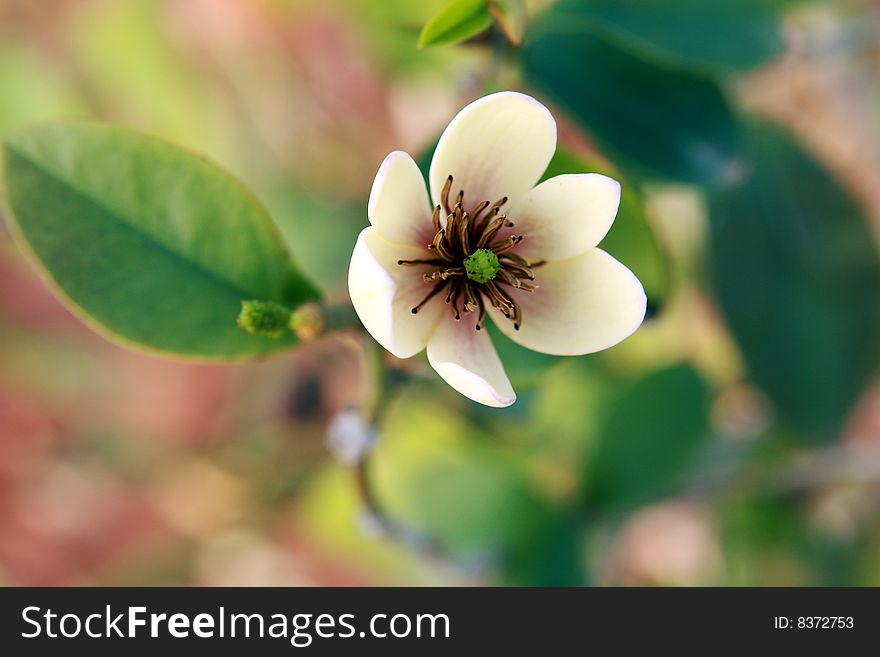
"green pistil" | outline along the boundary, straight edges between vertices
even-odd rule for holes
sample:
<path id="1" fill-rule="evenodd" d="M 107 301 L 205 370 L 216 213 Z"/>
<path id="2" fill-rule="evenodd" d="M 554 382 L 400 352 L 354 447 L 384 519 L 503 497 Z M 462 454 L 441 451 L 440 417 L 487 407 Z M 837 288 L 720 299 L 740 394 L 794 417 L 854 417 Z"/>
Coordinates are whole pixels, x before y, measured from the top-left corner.
<path id="1" fill-rule="evenodd" d="M 479 284 L 483 284 L 495 278 L 501 267 L 497 257 L 491 250 L 485 249 L 480 249 L 464 259 L 463 263 L 467 277 Z"/>

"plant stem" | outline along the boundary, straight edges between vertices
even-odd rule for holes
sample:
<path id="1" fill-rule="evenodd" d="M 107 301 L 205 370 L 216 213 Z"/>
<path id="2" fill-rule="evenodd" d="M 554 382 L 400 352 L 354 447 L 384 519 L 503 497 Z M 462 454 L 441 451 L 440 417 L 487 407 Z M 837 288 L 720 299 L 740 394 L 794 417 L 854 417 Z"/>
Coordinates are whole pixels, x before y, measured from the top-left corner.
<path id="1" fill-rule="evenodd" d="M 322 307 L 326 323 L 325 327 L 325 331 L 329 331 L 353 329 L 363 330 L 363 327 L 352 305 L 350 304 L 330 304 Z"/>

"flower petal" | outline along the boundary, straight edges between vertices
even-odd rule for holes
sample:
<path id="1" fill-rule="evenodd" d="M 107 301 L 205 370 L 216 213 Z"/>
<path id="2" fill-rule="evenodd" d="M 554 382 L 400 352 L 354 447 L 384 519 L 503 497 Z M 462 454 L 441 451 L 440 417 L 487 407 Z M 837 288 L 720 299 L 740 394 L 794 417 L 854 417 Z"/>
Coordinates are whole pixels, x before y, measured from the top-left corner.
<path id="1" fill-rule="evenodd" d="M 560 175 L 546 180 L 513 202 L 507 214 L 515 224 L 511 232 L 523 235 L 525 240 L 517 248 L 517 253 L 531 260 L 561 260 L 581 254 L 598 245 L 613 224 L 620 201 L 620 184 L 613 179 L 597 173 Z"/>
<path id="2" fill-rule="evenodd" d="M 386 157 L 379 169 L 373 184 L 368 204 L 368 215 L 370 222 L 386 240 L 395 243 L 414 245 L 423 245 L 429 243 L 433 234 L 429 201 L 423 176 L 411 156 L 401 151 L 394 151 Z"/>
<path id="3" fill-rule="evenodd" d="M 450 317 L 442 317 L 428 343 L 427 353 L 430 364 L 445 381 L 463 395 L 477 402 L 494 407 L 505 407 L 514 403 L 516 396 L 496 351 L 486 331 L 476 331 L 473 322 L 467 321 L 457 322 Z"/>
<path id="4" fill-rule="evenodd" d="M 501 92 L 481 98 L 462 109 L 450 123 L 439 140 L 432 161 L 429 175 L 431 195 L 435 205 L 440 203 L 441 192 L 449 174 L 454 176 L 453 194 L 463 189 L 467 206 L 485 200 L 494 201 L 504 196 L 512 198 L 526 192 L 537 182 L 552 158 L 556 145 L 556 123 L 547 108 L 531 97 L 517 92 Z"/>
<path id="5" fill-rule="evenodd" d="M 428 303 L 415 315 L 411 311 L 432 289 L 421 280 L 423 268 L 397 265 L 399 259 L 426 258 L 425 250 L 389 242 L 374 227 L 367 227 L 360 233 L 351 259 L 348 284 L 352 303 L 362 323 L 380 345 L 399 358 L 408 358 L 424 348 L 445 306 L 440 298 Z"/>
<path id="6" fill-rule="evenodd" d="M 600 351 L 621 342 L 638 328 L 644 318 L 646 307 L 646 298 L 642 285 L 631 271 L 604 251 L 597 248 L 572 258 L 550 262 L 535 270 L 538 289 L 532 292 L 510 290 L 512 298 L 522 307 L 522 324 L 519 330 L 497 310 L 493 309 L 492 314 L 496 324 L 502 332 L 516 342 L 532 350 L 555 355 L 578 355 Z"/>

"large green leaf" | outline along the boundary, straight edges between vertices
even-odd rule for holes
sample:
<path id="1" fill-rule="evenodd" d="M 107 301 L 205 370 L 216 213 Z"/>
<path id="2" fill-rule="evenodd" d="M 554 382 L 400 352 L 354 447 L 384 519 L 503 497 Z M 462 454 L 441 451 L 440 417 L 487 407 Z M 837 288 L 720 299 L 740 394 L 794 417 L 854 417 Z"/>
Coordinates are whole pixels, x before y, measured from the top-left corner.
<path id="1" fill-rule="evenodd" d="M 594 137 L 616 164 L 656 178 L 704 184 L 728 182 L 741 170 L 741 154 L 737 122 L 720 87 L 712 80 L 693 73 L 669 68 L 634 55 L 585 30 L 560 25 L 552 8 L 531 30 L 522 51 L 524 73 L 530 85 L 556 101 Z"/>
<path id="2" fill-rule="evenodd" d="M 391 409 L 380 430 L 382 434 L 373 458 L 376 492 L 381 505 L 394 519 L 439 541 L 452 549 L 485 555 L 507 550 L 535 538 L 535 533 L 545 522 L 546 507 L 533 488 L 529 478 L 526 461 L 514 450 L 500 446 L 478 430 L 453 408 L 441 401 L 423 399 L 414 394 L 405 394 Z"/>
<path id="3" fill-rule="evenodd" d="M 313 287 L 296 271 L 268 214 L 238 182 L 199 157 L 151 137 L 116 127 L 73 122 L 47 124 L 12 133 L 3 142 L 6 190 L 19 241 L 31 251 L 60 294 L 83 319 L 103 333 L 124 343 L 154 351 L 210 359 L 229 359 L 258 356 L 292 344 L 292 336 L 277 340 L 250 336 L 236 326 L 235 320 L 243 299 L 270 300 L 293 306 L 316 296 Z"/>
<path id="4" fill-rule="evenodd" d="M 749 153 L 752 167 L 743 185 L 716 193 L 711 200 L 711 263 L 719 303 L 741 348 L 752 378 L 765 390 L 787 421 L 817 439 L 833 439 L 856 397 L 877 368 L 880 327 L 880 265 L 876 247 L 860 209 L 828 172 L 778 129 L 755 124 L 749 130 Z"/>
<path id="5" fill-rule="evenodd" d="M 621 47 L 637 51 L 644 57 L 671 65 L 716 74 L 723 74 L 751 69 L 780 54 L 784 47 L 780 32 L 780 7 L 772 0 L 563 0 L 552 11 L 554 24 L 561 30 L 594 32 L 613 41 Z"/>
<path id="6" fill-rule="evenodd" d="M 295 261 L 309 273 L 309 277 L 324 293 L 333 294 L 344 285 L 354 245 L 361 230 L 369 224 L 365 205 L 340 199 L 325 198 L 288 184 L 282 188 L 270 189 L 265 196 L 266 203 L 285 240 Z"/>
<path id="7" fill-rule="evenodd" d="M 436 14 L 427 22 L 422 31 L 419 40 L 419 47 L 429 46 L 455 44 L 473 37 L 489 28 L 492 23 L 492 18 L 485 0 L 451 0 Z"/>
<path id="8" fill-rule="evenodd" d="M 586 483 L 588 501 L 592 504 L 628 504 L 642 501 L 664 491 L 664 487 L 670 486 L 691 464 L 709 436 L 708 416 L 709 394 L 708 388 L 696 371 L 687 366 L 676 366 L 650 374 L 633 384 L 623 387 L 607 405 L 599 424 L 595 449 L 589 461 Z"/>

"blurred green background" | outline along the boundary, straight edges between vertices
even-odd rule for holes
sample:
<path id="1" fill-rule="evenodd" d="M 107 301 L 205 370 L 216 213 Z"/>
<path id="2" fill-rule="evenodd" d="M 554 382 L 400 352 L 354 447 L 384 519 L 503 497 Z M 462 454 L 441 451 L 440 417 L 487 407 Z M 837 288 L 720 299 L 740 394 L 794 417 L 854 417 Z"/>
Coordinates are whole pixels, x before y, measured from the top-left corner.
<path id="1" fill-rule="evenodd" d="M 0 584 L 392 585 L 880 585 L 880 261 L 880 4 L 872 0 L 573 0 L 494 3 L 526 33 L 521 47 L 512 46 L 497 22 L 464 43 L 418 49 L 420 29 L 445 3 L 440 0 L 0 0 L 0 133 L 46 118 L 85 117 L 135 127 L 202 152 L 243 179 L 270 209 L 299 263 L 330 299 L 344 303 L 348 258 L 366 218 L 366 201 L 375 171 L 387 152 L 400 148 L 422 157 L 460 106 L 501 87 L 527 91 L 552 108 L 560 124 L 560 151 L 549 173 L 603 170 L 624 181 L 620 217 L 603 245 L 639 274 L 649 295 L 649 319 L 632 338 L 604 353 L 565 360 L 524 351 L 494 334 L 520 400 L 504 411 L 475 405 L 442 384 L 421 356 L 405 362 L 386 356 L 367 336 L 348 331 L 260 362 L 220 366 L 175 362 L 132 352 L 96 336 L 62 307 L 10 238 L 0 216 Z M 395 526 L 390 536 L 365 513 L 351 472 L 324 445 L 329 421 L 351 407 L 375 418 L 379 441 L 368 468 L 375 501 Z"/>

